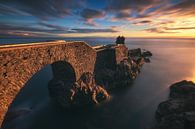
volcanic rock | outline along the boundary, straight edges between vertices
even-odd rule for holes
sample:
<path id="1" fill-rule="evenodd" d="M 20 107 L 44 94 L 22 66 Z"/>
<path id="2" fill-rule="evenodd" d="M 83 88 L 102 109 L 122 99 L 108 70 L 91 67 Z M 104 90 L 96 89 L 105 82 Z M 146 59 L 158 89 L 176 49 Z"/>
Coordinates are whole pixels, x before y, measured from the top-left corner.
<path id="1" fill-rule="evenodd" d="M 110 97 L 107 91 L 102 87 L 96 84 L 93 75 L 90 73 L 84 73 L 78 81 L 74 83 L 66 83 L 60 80 L 56 80 L 54 79 L 49 82 L 49 90 L 50 96 L 56 100 L 60 105 L 67 108 L 72 106 L 79 107 L 86 105 L 90 105 L 97 104 L 108 99 Z"/>
<path id="2" fill-rule="evenodd" d="M 167 100 L 167 101 L 160 103 L 156 112 L 156 117 L 158 121 L 158 122 L 155 129 L 195 129 L 195 85 L 193 82 L 184 80 L 184 81 L 179 82 L 174 84 L 170 86 L 170 99 Z"/>

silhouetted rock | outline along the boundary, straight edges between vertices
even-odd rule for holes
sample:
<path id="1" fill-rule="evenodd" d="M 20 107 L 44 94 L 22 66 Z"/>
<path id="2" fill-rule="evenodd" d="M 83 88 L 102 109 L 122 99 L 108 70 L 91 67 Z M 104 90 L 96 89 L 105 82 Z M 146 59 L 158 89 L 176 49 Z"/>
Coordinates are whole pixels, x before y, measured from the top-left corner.
<path id="1" fill-rule="evenodd" d="M 143 57 L 151 57 L 152 55 L 153 54 L 149 51 L 144 51 L 142 54 Z"/>
<path id="2" fill-rule="evenodd" d="M 170 97 L 173 98 L 184 98 L 188 97 L 186 98 L 192 97 L 194 96 L 195 98 L 195 84 L 191 81 L 187 81 L 186 80 L 176 83 L 170 87 Z"/>
<path id="3" fill-rule="evenodd" d="M 100 84 L 104 85 L 107 90 L 113 89 L 117 87 L 120 87 L 127 86 L 132 83 L 132 82 L 137 76 L 140 72 L 141 67 L 144 63 L 144 59 L 141 57 L 135 59 L 131 59 L 129 56 L 128 58 L 123 60 L 118 64 L 116 65 L 116 69 L 111 69 L 105 68 L 97 72 L 96 79 Z"/>
<path id="4" fill-rule="evenodd" d="M 150 62 L 150 58 L 152 55 L 153 54 L 149 51 L 143 50 L 139 48 L 135 49 L 132 49 L 128 51 L 128 56 L 135 60 L 137 60 L 139 58 L 143 58 L 144 60 L 144 62 L 149 63 Z"/>
<path id="5" fill-rule="evenodd" d="M 182 115 L 172 114 L 174 115 L 169 115 L 164 117 L 161 121 L 161 122 L 156 125 L 154 129 L 188 129 L 186 128 L 185 127 L 185 121 L 183 117 L 183 115 Z"/>
<path id="6" fill-rule="evenodd" d="M 133 71 L 133 67 L 134 67 L 131 63 L 130 61 L 132 60 L 128 60 L 124 59 L 126 60 L 121 61 L 117 66 L 115 73 L 115 77 L 114 75 L 115 78 L 113 86 L 117 87 L 126 86 L 132 82 L 132 81 L 137 75 L 136 71 Z"/>
<path id="7" fill-rule="evenodd" d="M 92 74 L 90 73 L 84 73 L 78 81 L 74 83 L 66 83 L 60 80 L 56 80 L 54 79 L 49 82 L 49 90 L 50 96 L 56 100 L 60 105 L 66 108 L 72 106 L 80 107 L 80 106 L 97 104 L 105 100 L 109 99 L 109 95 L 105 89 L 95 83 L 95 80 Z"/>
<path id="8" fill-rule="evenodd" d="M 179 82 L 174 84 L 170 86 L 170 99 L 164 102 L 160 103 L 156 112 L 156 117 L 159 122 L 158 122 L 155 129 L 195 129 L 195 85 L 193 82 L 184 80 L 184 81 Z"/>
<path id="9" fill-rule="evenodd" d="M 132 49 L 128 51 L 128 56 L 133 57 L 141 57 L 142 56 L 142 52 L 140 48 L 136 48 L 138 49 Z"/>

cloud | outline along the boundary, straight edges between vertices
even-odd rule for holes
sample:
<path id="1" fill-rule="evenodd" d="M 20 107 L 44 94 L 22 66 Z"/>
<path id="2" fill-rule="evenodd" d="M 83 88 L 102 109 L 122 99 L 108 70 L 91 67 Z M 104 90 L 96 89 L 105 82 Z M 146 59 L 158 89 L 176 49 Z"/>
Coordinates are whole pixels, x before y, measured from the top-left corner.
<path id="1" fill-rule="evenodd" d="M 6 14 L 13 15 L 17 14 L 22 15 L 28 15 L 26 13 L 19 10 L 10 6 L 4 5 L 0 3 L 0 14 L 3 14 L 8 15 Z"/>
<path id="2" fill-rule="evenodd" d="M 74 28 L 76 29 L 72 29 L 68 32 L 71 33 L 103 33 L 101 32 L 106 33 L 113 33 L 118 32 L 118 31 L 112 28 L 102 29 L 92 29 L 78 28 Z"/>
<path id="3" fill-rule="evenodd" d="M 94 21 L 95 18 L 103 18 L 105 15 L 106 14 L 102 11 L 97 10 L 93 9 L 86 8 L 84 9 L 80 12 L 80 15 L 84 21 L 84 22 L 86 25 L 95 26 L 97 25 Z"/>
<path id="4" fill-rule="evenodd" d="M 195 0 L 110 0 L 106 1 L 100 0 L 101 1 L 79 0 L 38 0 L 40 1 L 32 0 L 0 0 L 0 21 L 5 24 L 0 23 L 0 34 L 11 35 L 22 35 L 26 36 L 30 35 L 32 36 L 40 33 L 45 36 L 55 35 L 62 34 L 79 34 L 96 33 L 106 33 L 106 34 L 118 32 L 116 28 L 108 27 L 114 25 L 122 28 L 126 34 L 127 31 L 135 33 L 141 30 L 150 33 L 182 33 L 193 32 L 190 30 L 194 30 L 195 18 Z M 78 26 L 71 28 L 68 26 L 64 26 L 63 24 L 67 25 L 69 23 L 71 27 L 75 24 L 71 21 L 72 19 L 75 23 L 83 23 L 84 25 L 88 25 L 88 27 L 82 26 L 82 24 L 75 25 Z M 63 17 L 70 18 L 68 20 Z M 135 31 L 131 29 L 135 27 Z M 25 16 L 23 21 L 22 16 Z M 13 15 L 13 22 L 11 19 Z M 67 16 L 73 16 L 71 17 L 65 17 Z M 138 24 L 140 26 L 136 28 Z M 147 27 L 149 29 L 143 29 Z M 55 23 L 57 24 L 50 24 Z"/>
<path id="5" fill-rule="evenodd" d="M 174 5 L 170 7 L 165 10 L 166 11 L 177 13 L 179 13 L 179 15 L 195 15 L 195 1 L 193 0 L 183 0 L 177 4 Z"/>
<path id="6" fill-rule="evenodd" d="M 160 28 L 150 28 L 148 29 L 144 29 L 144 31 L 151 33 L 170 33 Z"/>
<path id="7" fill-rule="evenodd" d="M 165 27 L 161 27 L 157 28 L 154 28 L 144 29 L 144 31 L 152 33 L 181 33 L 177 30 L 195 30 L 195 27 L 177 27 L 173 28 Z"/>
<path id="8" fill-rule="evenodd" d="M 24 26 L 18 25 L 12 25 L 8 24 L 0 23 L 0 32 L 5 32 L 3 31 L 12 32 L 22 32 L 20 31 L 25 32 L 37 32 L 52 33 L 59 33 L 66 32 L 67 30 L 67 28 L 61 26 L 53 25 L 44 23 L 40 23 L 38 24 L 43 26 L 37 27 L 28 26 L 22 25 Z M 43 28 L 46 27 L 48 28 Z"/>
<path id="9" fill-rule="evenodd" d="M 15 10 L 19 10 L 18 11 L 14 13 L 22 12 L 31 15 L 41 19 L 45 20 L 53 18 L 60 18 L 70 14 L 72 10 L 72 9 L 80 7 L 83 1 L 84 0 L 79 1 L 75 0 L 55 0 L 6 0 L 0 2 L 1 6 L 0 7 L 0 13 L 7 13 L 5 12 L 6 10 L 9 14 L 11 12 L 12 14 Z M 4 7 L 3 9 L 1 8 Z"/>
<path id="10" fill-rule="evenodd" d="M 35 23 L 30 26 L 24 25 L 18 25 L 10 24 L 0 23 L 0 33 L 1 37 L 54 37 L 58 34 L 64 33 L 68 33 L 68 29 L 66 27 L 54 25 L 41 22 L 43 23 Z"/>
<path id="11" fill-rule="evenodd" d="M 61 31 L 65 31 L 69 29 L 67 28 L 62 26 L 51 24 L 49 24 L 45 22 L 42 22 L 38 23 L 38 24 L 44 27 L 47 27 L 49 29 Z"/>
<path id="12" fill-rule="evenodd" d="M 81 13 L 81 16 L 86 19 L 99 18 L 103 17 L 104 15 L 105 14 L 101 11 L 96 10 L 92 9 L 90 9 L 86 8 L 88 9 L 83 9 Z"/>
<path id="13" fill-rule="evenodd" d="M 152 23 L 152 21 L 148 20 L 142 20 L 144 21 L 133 22 L 133 24 L 138 25 L 142 25 Z"/>
<path id="14" fill-rule="evenodd" d="M 148 17 L 150 10 L 148 9 L 151 9 L 159 5 L 165 2 L 163 2 L 159 0 L 111 0 L 111 1 L 106 8 L 106 10 L 112 13 L 114 13 L 115 17 L 113 17 L 119 20 L 121 19 L 135 18 L 139 18 Z M 155 11 L 157 9 L 156 7 Z M 128 19 L 130 20 L 132 19 Z"/>
<path id="15" fill-rule="evenodd" d="M 195 29 L 195 27 L 179 27 L 175 28 L 164 28 L 167 30 L 190 30 Z"/>
<path id="16" fill-rule="evenodd" d="M 115 11 L 124 10 L 133 9 L 138 11 L 142 11 L 146 9 L 146 8 L 159 2 L 159 0 L 119 0 L 121 1 L 117 0 L 111 0 L 111 1 L 108 6 L 107 9 L 111 11 Z"/>
<path id="17" fill-rule="evenodd" d="M 126 19 L 130 17 L 131 11 L 132 10 L 122 10 L 117 12 L 116 11 L 115 19 Z"/>
<path id="18" fill-rule="evenodd" d="M 111 21 L 115 21 L 126 20 L 136 24 L 137 22 L 135 21 L 140 20 L 151 20 L 152 22 L 161 17 L 167 17 L 164 19 L 167 19 L 170 15 L 170 18 L 175 17 L 188 16 L 186 15 L 194 16 L 195 14 L 195 0 L 119 0 L 111 0 L 109 4 L 106 8 L 106 11 L 113 14 L 113 17 Z"/>
<path id="19" fill-rule="evenodd" d="M 22 25 L 24 26 L 12 25 L 8 24 L 0 23 L 0 33 L 1 37 L 19 36 L 26 37 L 46 37 L 50 37 L 50 36 L 54 37 L 58 35 L 59 34 L 64 34 L 81 33 L 79 34 L 86 33 L 84 34 L 89 33 L 113 33 L 118 32 L 115 27 L 101 29 L 91 28 L 69 28 L 62 26 L 55 25 L 43 22 L 39 22 L 41 23 L 35 23 L 36 27 L 34 26 L 28 26 Z"/>

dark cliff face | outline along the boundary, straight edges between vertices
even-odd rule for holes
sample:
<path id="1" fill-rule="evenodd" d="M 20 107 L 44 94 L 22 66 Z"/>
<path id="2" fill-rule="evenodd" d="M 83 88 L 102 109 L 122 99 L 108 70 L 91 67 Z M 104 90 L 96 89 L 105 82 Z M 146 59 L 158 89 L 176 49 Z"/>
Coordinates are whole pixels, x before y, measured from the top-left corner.
<path id="1" fill-rule="evenodd" d="M 126 58 L 128 57 L 128 48 L 124 45 L 117 45 L 115 46 L 110 46 L 103 48 L 99 50 L 97 50 L 97 56 L 95 66 L 94 73 L 96 80 L 97 83 L 101 85 L 103 85 L 107 87 L 107 85 L 112 85 L 111 82 L 117 80 L 114 80 L 115 73 L 117 69 L 117 65 Z"/>
<path id="2" fill-rule="evenodd" d="M 115 70 L 117 65 L 118 64 L 123 60 L 128 57 L 128 48 L 124 45 L 115 45 L 109 46 L 109 45 L 105 47 L 104 47 L 101 49 L 95 50 L 97 51 L 97 55 L 96 60 L 94 73 L 95 73 L 99 70 L 102 69 L 106 69 L 104 68 Z"/>
<path id="3" fill-rule="evenodd" d="M 139 49 L 132 50 L 128 50 L 128 48 L 124 45 L 117 45 L 115 46 L 110 46 L 106 47 L 97 51 L 97 57 L 96 61 L 94 74 L 96 79 L 96 81 L 99 85 L 103 85 L 106 89 L 113 89 L 117 87 L 127 86 L 132 83 L 132 82 L 136 77 L 139 74 L 140 70 L 141 67 L 144 62 L 143 54 L 140 48 L 139 54 L 137 51 Z M 132 55 L 128 54 L 132 51 L 136 51 L 137 52 Z"/>

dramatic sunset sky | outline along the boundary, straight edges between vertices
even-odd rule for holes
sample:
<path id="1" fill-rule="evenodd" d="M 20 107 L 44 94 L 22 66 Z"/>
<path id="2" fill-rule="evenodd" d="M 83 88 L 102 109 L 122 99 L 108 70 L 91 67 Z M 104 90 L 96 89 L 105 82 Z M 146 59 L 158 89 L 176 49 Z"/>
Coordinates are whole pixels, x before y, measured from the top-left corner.
<path id="1" fill-rule="evenodd" d="M 114 37 L 118 35 L 124 35 L 127 37 L 166 37 L 189 38 L 195 38 L 195 0 L 0 0 L 0 37 L 16 37 L 20 36 L 25 37 L 92 37 Z"/>

